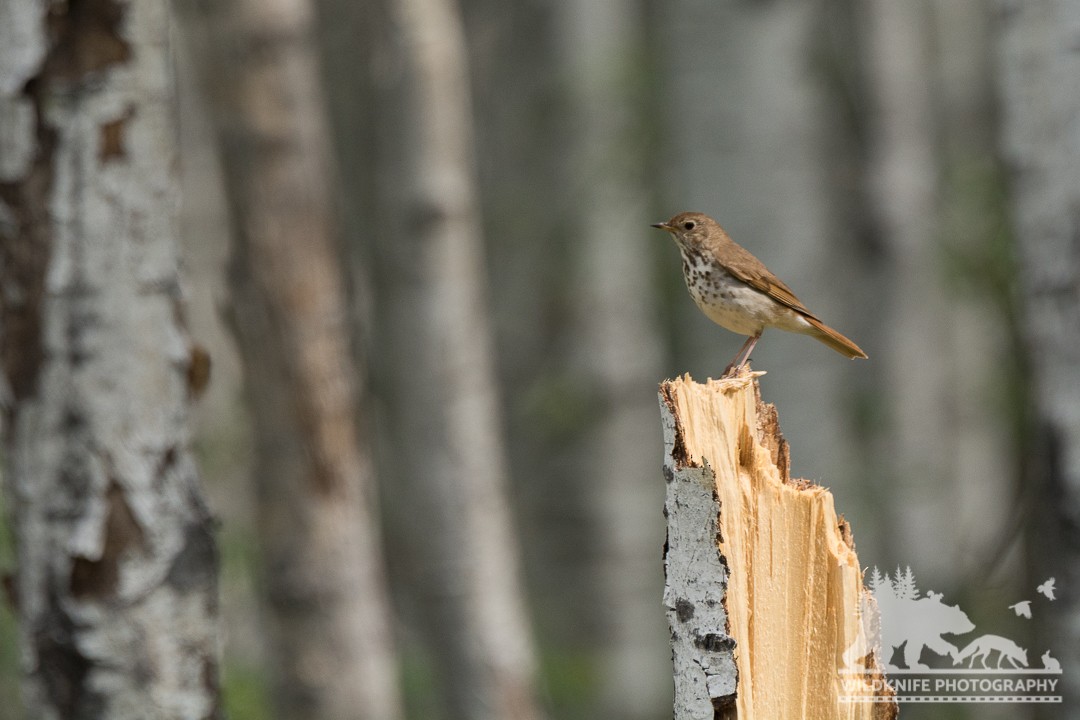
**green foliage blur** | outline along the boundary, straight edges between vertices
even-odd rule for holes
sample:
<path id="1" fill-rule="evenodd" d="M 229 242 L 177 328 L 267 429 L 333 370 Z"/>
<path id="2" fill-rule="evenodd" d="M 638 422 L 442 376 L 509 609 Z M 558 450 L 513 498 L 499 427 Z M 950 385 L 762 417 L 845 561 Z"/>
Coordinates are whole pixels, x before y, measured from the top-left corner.
<path id="1" fill-rule="evenodd" d="M 24 716 L 19 702 L 15 701 L 19 696 L 19 648 L 16 621 L 11 601 L 4 592 L 0 592 L 0 698 L 5 698 L 6 702 L 0 702 L 0 720 L 23 720 Z M 3 500 L 3 494 L 0 492 L 0 577 L 12 572 L 15 565 L 15 551 L 11 529 L 7 525 L 8 516 Z"/>

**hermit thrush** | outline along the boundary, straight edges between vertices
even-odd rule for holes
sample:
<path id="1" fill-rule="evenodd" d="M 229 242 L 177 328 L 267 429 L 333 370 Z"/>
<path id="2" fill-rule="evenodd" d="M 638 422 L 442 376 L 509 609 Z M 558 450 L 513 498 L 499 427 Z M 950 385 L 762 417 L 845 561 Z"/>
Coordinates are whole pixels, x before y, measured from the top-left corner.
<path id="1" fill-rule="evenodd" d="M 848 358 L 867 358 L 866 354 L 852 341 L 826 325 L 807 309 L 788 287 L 748 251 L 734 242 L 715 220 L 701 213 L 685 212 L 652 226 L 670 232 L 681 252 L 684 278 L 693 300 L 709 319 L 726 329 L 749 337 L 732 362 L 724 371 L 725 376 L 735 372 L 747 362 L 753 349 L 767 326 L 812 336 Z"/>

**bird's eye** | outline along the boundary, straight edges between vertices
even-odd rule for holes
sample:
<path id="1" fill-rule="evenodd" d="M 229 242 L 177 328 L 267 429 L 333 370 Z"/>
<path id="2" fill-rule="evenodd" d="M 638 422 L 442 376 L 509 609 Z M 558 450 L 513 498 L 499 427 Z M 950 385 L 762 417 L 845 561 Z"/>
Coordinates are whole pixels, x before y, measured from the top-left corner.
<path id="1" fill-rule="evenodd" d="M 683 228 L 688 231 L 692 230 L 696 227 L 696 223 L 693 221 L 687 221 L 683 223 Z"/>

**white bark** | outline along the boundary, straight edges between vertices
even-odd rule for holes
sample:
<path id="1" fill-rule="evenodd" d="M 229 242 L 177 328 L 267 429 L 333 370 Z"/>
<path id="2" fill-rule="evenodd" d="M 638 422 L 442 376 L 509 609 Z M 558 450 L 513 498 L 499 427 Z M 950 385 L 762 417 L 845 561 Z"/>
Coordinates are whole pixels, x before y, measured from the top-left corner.
<path id="1" fill-rule="evenodd" d="M 667 496 L 664 507 L 668 525 L 664 562 L 665 572 L 664 605 L 670 628 L 675 685 L 674 716 L 677 720 L 714 720 L 716 711 L 722 709 L 733 717 L 738 677 L 735 656 L 735 642 L 728 632 L 728 618 L 724 602 L 728 586 L 728 570 L 717 546 L 720 510 L 714 474 L 708 467 L 694 467 L 676 459 L 676 421 L 672 409 L 661 393 L 660 400 L 664 441 L 664 475 L 667 482 Z"/>
<path id="2" fill-rule="evenodd" d="M 1080 516 L 1080 384 L 1076 375 L 1080 360 L 1080 323 L 1076 317 L 1080 301 L 1080 135 L 1080 54 L 1076 53 L 1080 29 L 1080 4 L 1064 0 L 1001 2 L 1004 20 L 1000 51 L 1004 150 L 1012 168 L 1012 207 L 1020 257 L 1019 282 L 1025 304 L 1022 324 L 1029 346 L 1034 381 L 1035 413 L 1032 444 L 1025 481 L 1039 500 L 1028 535 L 1031 577 L 1039 582 L 1052 573 L 1059 587 L 1073 588 L 1052 605 L 1041 639 L 1049 642 L 1065 671 L 1064 717 L 1080 700 L 1080 592 L 1080 563 L 1077 558 L 1077 520 Z"/>
<path id="3" fill-rule="evenodd" d="M 570 89 L 570 117 L 574 140 L 563 159 L 566 181 L 564 205 L 572 209 L 576 268 L 572 268 L 575 305 L 574 360 L 584 375 L 581 383 L 600 409 L 586 436 L 584 454 L 589 479 L 583 490 L 596 539 L 590 567 L 597 594 L 589 603 L 597 610 L 595 639 L 601 682 L 598 715 L 629 719 L 661 716 L 671 697 L 665 630 L 654 606 L 660 580 L 655 567 L 655 551 L 662 541 L 662 520 L 657 511 L 661 499 L 653 468 L 660 446 L 655 431 L 655 405 L 649 389 L 659 376 L 662 342 L 652 313 L 656 303 L 652 265 L 655 237 L 641 174 L 642 151 L 630 139 L 641 133 L 641 109 L 635 105 L 632 83 L 645 34 L 618 1 L 576 0 L 559 4 L 560 22 L 555 34 L 560 40 L 564 74 Z"/>
<path id="4" fill-rule="evenodd" d="M 388 263 L 380 273 L 386 285 L 380 316 L 393 347 L 397 466 L 402 481 L 412 487 L 408 510 L 420 534 L 419 578 L 430 622 L 427 631 L 444 687 L 448 718 L 526 719 L 540 716 L 532 685 L 535 661 L 519 574 L 517 541 L 511 521 L 489 314 L 486 300 L 482 237 L 477 207 L 465 45 L 457 9 L 451 0 L 398 0 L 392 4 L 395 42 L 399 43 L 402 97 L 387 150 L 397 161 L 382 169 L 387 195 L 380 226 L 387 236 L 380 241 Z"/>
<path id="5" fill-rule="evenodd" d="M 84 4 L 74 19 L 51 7 L 55 44 L 45 46 L 46 3 L 8 2 L 0 8 L 0 108 L 5 120 L 0 181 L 0 282 L 2 286 L 7 458 L 5 479 L 18 547 L 17 599 L 20 617 L 27 711 L 35 718 L 206 718 L 218 716 L 217 553 L 187 439 L 189 345 L 184 330 L 177 268 L 175 146 L 167 12 L 164 3 L 107 1 Z"/>
<path id="6" fill-rule="evenodd" d="M 339 222 L 333 210 L 333 173 L 312 28 L 313 3 L 303 0 L 281 0 L 272 4 L 239 0 L 214 4 L 214 13 L 197 21 L 202 76 L 211 96 L 236 232 L 232 274 L 234 319 L 244 363 L 255 427 L 258 512 L 275 664 L 275 692 L 282 717 L 342 720 L 355 717 L 392 720 L 402 716 L 392 624 L 383 565 L 370 449 L 356 426 L 361 408 L 350 349 L 348 315 L 339 254 Z"/>

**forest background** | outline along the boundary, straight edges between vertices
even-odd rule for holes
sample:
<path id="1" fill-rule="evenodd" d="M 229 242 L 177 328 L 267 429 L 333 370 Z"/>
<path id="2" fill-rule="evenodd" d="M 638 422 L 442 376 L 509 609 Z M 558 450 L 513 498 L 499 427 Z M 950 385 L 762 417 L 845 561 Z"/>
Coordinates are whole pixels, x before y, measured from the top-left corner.
<path id="1" fill-rule="evenodd" d="M 193 404 L 192 441 L 211 509 L 219 520 L 225 705 L 231 719 L 328 717 L 349 668 L 287 661 L 305 634 L 376 638 L 375 669 L 388 698 L 362 700 L 390 709 L 357 717 L 655 719 L 671 716 L 670 655 L 662 607 L 663 488 L 657 382 L 668 376 L 717 377 L 742 340 L 704 319 L 684 291 L 677 249 L 650 225 L 685 209 L 707 212 L 789 284 L 809 307 L 868 351 L 869 361 L 849 362 L 804 337 L 768 332 L 752 358 L 792 448 L 793 473 L 831 487 L 866 567 L 913 568 L 918 584 L 963 607 L 979 627 L 1055 650 L 1074 694 L 1080 669 L 1080 105 L 1080 3 L 1066 0 L 734 0 L 716 1 L 497 0 L 231 0 L 215 3 L 176 0 L 170 8 L 179 136 L 180 244 L 188 332 L 213 361 L 211 382 Z M 360 546 L 373 605 L 393 618 L 386 631 L 352 627 L 357 617 L 293 587 L 349 571 L 351 542 Z M 323 450 L 350 469 L 358 512 L 341 520 L 292 481 Z M 0 698 L 17 697 L 19 652 L 13 608 L 0 606 Z M 1060 598 L 1028 621 L 1007 609 L 1055 575 Z M 1001 717 L 1078 717 L 1076 700 L 1057 708 L 1000 708 Z M 904 709 L 904 717 L 990 717 L 986 708 Z M 334 424 L 349 449 L 311 450 L 321 421 Z M 283 411 L 296 392 L 318 396 L 296 420 Z M 335 527 L 337 546 L 320 555 L 312 528 Z M 16 538 L 0 532 L 0 564 L 13 568 Z M 326 369 L 329 385 L 304 385 L 304 367 Z M 16 703 L 3 702 L 0 720 L 28 718 Z M 364 524 L 356 538 L 332 523 Z M 311 275 L 289 287 L 299 267 Z"/>

